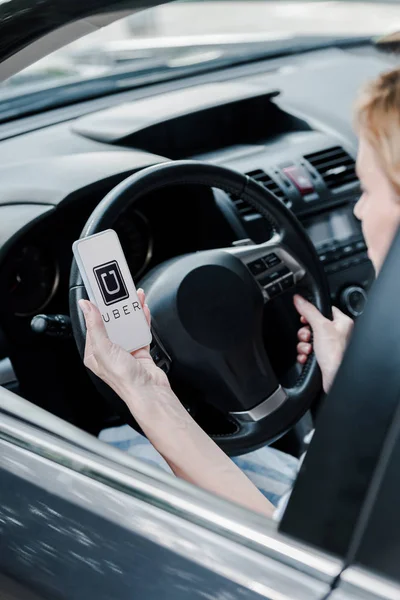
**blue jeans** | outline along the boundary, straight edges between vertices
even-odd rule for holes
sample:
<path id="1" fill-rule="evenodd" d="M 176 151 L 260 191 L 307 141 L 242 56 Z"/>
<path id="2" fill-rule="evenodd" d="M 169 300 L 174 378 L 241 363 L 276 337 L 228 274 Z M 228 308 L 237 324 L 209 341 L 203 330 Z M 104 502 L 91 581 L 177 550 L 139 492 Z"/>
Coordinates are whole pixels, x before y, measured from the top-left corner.
<path id="1" fill-rule="evenodd" d="M 260 449 L 232 459 L 236 464 L 273 505 L 277 506 L 279 500 L 291 490 L 299 468 L 299 460 L 289 455 L 272 448 L 266 446 Z M 128 425 L 124 425 L 119 427 L 109 428 L 100 432 L 99 439 L 144 461 L 152 464 L 169 472 L 171 471 L 167 463 L 146 438 L 139 434 Z"/>

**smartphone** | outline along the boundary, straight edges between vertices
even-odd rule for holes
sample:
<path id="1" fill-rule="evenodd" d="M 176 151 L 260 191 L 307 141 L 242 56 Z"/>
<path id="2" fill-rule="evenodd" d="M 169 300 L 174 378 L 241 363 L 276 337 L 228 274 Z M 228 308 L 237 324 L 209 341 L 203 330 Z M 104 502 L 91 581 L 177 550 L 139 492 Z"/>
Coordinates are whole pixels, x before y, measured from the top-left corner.
<path id="1" fill-rule="evenodd" d="M 90 300 L 97 306 L 101 314 L 109 339 L 129 352 L 136 350 L 150 344 L 152 339 L 151 332 L 146 319 L 124 254 L 117 233 L 110 229 L 75 241 L 72 248 L 81 275 Z"/>

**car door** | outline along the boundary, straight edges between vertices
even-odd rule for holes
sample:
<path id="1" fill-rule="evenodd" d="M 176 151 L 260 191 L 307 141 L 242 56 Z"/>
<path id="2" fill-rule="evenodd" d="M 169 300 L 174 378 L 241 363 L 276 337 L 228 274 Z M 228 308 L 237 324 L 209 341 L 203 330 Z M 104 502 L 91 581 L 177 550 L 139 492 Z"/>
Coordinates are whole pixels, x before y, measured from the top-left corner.
<path id="1" fill-rule="evenodd" d="M 106 445 L 95 438 L 65 423 L 0 387 L 0 597 L 25 598 L 28 592 L 39 598 L 97 599 L 212 598 L 319 600 L 326 597 L 341 569 L 341 561 L 280 534 L 274 523 L 216 497 Z"/>

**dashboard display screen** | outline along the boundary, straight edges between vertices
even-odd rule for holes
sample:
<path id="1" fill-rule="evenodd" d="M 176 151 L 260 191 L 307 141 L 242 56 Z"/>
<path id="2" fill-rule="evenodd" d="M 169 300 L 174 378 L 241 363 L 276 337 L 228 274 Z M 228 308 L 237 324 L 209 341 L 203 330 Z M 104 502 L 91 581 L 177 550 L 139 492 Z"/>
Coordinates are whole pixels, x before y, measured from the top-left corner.
<path id="1" fill-rule="evenodd" d="M 331 241 L 341 241 L 360 234 L 361 232 L 361 227 L 360 223 L 353 214 L 353 206 L 350 205 L 316 217 L 307 220 L 304 225 L 314 245 L 318 246 Z"/>

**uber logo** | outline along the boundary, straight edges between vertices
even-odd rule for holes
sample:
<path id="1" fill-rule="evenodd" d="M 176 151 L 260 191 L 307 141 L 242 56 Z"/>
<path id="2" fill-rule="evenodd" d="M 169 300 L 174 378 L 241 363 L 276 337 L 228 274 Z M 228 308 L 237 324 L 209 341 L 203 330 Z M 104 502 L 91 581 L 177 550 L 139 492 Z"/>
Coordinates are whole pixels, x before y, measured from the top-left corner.
<path id="1" fill-rule="evenodd" d="M 131 314 L 132 310 L 130 310 L 130 305 L 125 304 L 119 309 L 113 309 L 111 312 L 112 318 L 115 320 L 119 319 L 122 316 Z M 132 304 L 133 313 L 134 312 L 142 310 L 139 302 L 135 300 Z M 111 318 L 110 313 L 106 311 L 102 316 L 105 323 L 109 323 Z"/>
<path id="2" fill-rule="evenodd" d="M 117 261 L 114 260 L 98 266 L 93 269 L 95 277 L 103 298 L 105 305 L 110 305 L 130 297 L 124 281 Z"/>

